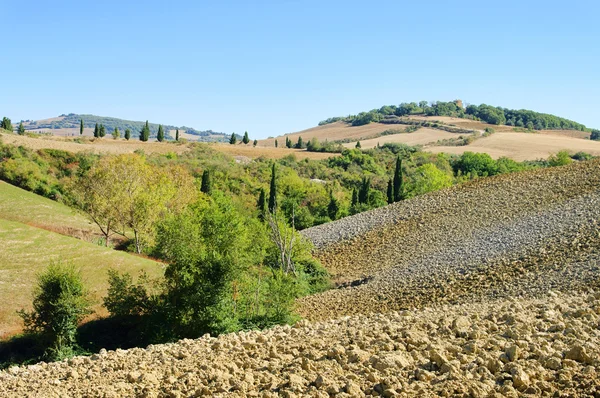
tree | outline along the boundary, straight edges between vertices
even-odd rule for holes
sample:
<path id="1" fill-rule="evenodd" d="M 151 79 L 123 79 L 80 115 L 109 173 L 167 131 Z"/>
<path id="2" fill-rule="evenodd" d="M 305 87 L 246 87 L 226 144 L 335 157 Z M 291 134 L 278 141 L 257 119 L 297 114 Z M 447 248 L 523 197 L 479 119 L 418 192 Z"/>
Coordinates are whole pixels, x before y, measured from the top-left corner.
<path id="1" fill-rule="evenodd" d="M 276 149 L 278 146 L 278 141 L 279 140 L 275 139 L 275 145 L 274 143 Z"/>
<path id="2" fill-rule="evenodd" d="M 148 121 L 147 120 L 144 126 L 141 131 L 140 130 L 139 137 L 140 141 L 146 142 L 149 140 L 150 134 L 150 130 Z"/>
<path id="3" fill-rule="evenodd" d="M 351 207 L 353 207 L 357 205 L 358 203 L 358 193 L 356 189 L 357 188 L 353 188 L 352 193 L 351 203 Z"/>
<path id="4" fill-rule="evenodd" d="M 268 206 L 269 212 L 273 214 L 276 210 L 277 204 L 277 196 L 276 173 L 276 166 L 273 162 L 272 169 L 270 187 Z"/>
<path id="5" fill-rule="evenodd" d="M 98 123 L 96 123 L 94 129 L 93 135 L 95 138 L 99 138 L 99 127 Z"/>
<path id="6" fill-rule="evenodd" d="M 24 122 L 20 122 L 18 128 L 18 134 L 20 135 L 24 135 L 25 133 L 25 129 L 23 123 Z"/>
<path id="7" fill-rule="evenodd" d="M 120 138 L 120 132 L 118 128 L 119 127 L 115 127 L 114 132 L 113 130 L 112 135 L 115 140 L 119 138 Z"/>
<path id="8" fill-rule="evenodd" d="M 327 209 L 328 215 L 331 220 L 337 220 L 339 212 L 339 204 L 337 200 L 333 195 L 331 192 L 330 196 L 330 200 Z"/>
<path id="9" fill-rule="evenodd" d="M 247 145 L 248 144 L 250 140 L 248 134 L 248 133 L 246 130 L 242 140 L 243 144 Z"/>
<path id="10" fill-rule="evenodd" d="M 360 149 L 361 147 L 360 141 L 357 141 L 356 146 L 355 144 L 355 148 Z"/>
<path id="11" fill-rule="evenodd" d="M 131 238 L 136 252 L 141 253 L 143 248 L 153 242 L 156 222 L 167 215 L 179 212 L 197 196 L 192 177 L 181 167 L 163 169 L 148 164 L 143 157 L 136 154 L 127 155 L 109 156 L 104 157 L 79 179 L 74 181 L 71 188 L 76 205 L 85 212 L 101 229 L 107 238 L 114 233 Z"/>
<path id="12" fill-rule="evenodd" d="M 80 321 L 91 312 L 89 308 L 89 299 L 80 274 L 73 266 L 59 263 L 52 263 L 45 272 L 38 276 L 38 281 L 34 292 L 33 309 L 30 313 L 23 310 L 18 312 L 22 318 L 27 332 L 38 334 L 42 342 L 46 347 L 45 356 L 51 360 L 59 360 L 72 355 L 76 344 L 77 327 Z"/>
<path id="13" fill-rule="evenodd" d="M 419 104 L 419 106 L 424 112 L 425 110 L 428 106 L 428 101 L 420 101 Z"/>
<path id="14" fill-rule="evenodd" d="M 253 147 L 256 147 L 258 143 L 257 139 L 256 138 L 253 142 Z"/>
<path id="15" fill-rule="evenodd" d="M 267 211 L 267 206 L 266 193 L 264 188 L 260 188 L 259 195 L 257 203 L 257 208 L 259 212 L 259 218 L 261 221 L 265 221 L 265 219 Z"/>
<path id="16" fill-rule="evenodd" d="M 370 178 L 365 176 L 364 178 L 363 176 L 358 192 L 358 203 L 363 204 L 368 204 L 369 199 L 369 195 L 371 188 L 371 182 Z"/>
<path id="17" fill-rule="evenodd" d="M 290 137 L 286 137 L 286 147 L 288 148 L 292 148 L 293 145 L 291 139 L 288 138 Z"/>
<path id="18" fill-rule="evenodd" d="M 179 129 L 176 129 L 176 135 L 175 140 L 178 141 L 179 141 L 179 136 L 180 138 L 179 133 Z"/>
<path id="19" fill-rule="evenodd" d="M 206 193 L 204 194 L 210 195 L 212 192 L 212 186 L 211 181 L 210 174 L 208 169 L 207 169 L 203 171 L 201 182 L 201 192 Z"/>
<path id="20" fill-rule="evenodd" d="M 429 163 L 418 167 L 415 171 L 415 182 L 413 186 L 412 193 L 414 195 L 419 195 L 438 190 L 448 187 L 452 185 L 453 179 L 451 175 L 446 173 L 439 169 L 433 163 Z"/>
<path id="21" fill-rule="evenodd" d="M 163 142 L 165 137 L 164 132 L 163 126 L 161 125 L 159 125 L 157 135 L 157 139 L 159 142 Z"/>
<path id="22" fill-rule="evenodd" d="M 396 164 L 393 179 L 393 190 L 394 202 L 401 201 L 404 197 L 403 179 L 402 172 L 402 161 L 399 155 L 396 160 Z"/>
<path id="23" fill-rule="evenodd" d="M 304 148 L 304 144 L 301 136 L 299 136 L 297 143 L 295 146 L 295 148 L 300 149 Z"/>
<path id="24" fill-rule="evenodd" d="M 106 135 L 106 129 L 104 125 L 102 124 L 100 124 L 99 129 L 99 137 L 102 138 Z"/>
<path id="25" fill-rule="evenodd" d="M 125 131 L 124 137 L 126 140 L 130 140 L 131 136 L 131 131 L 128 127 Z"/>
<path id="26" fill-rule="evenodd" d="M 2 121 L 0 124 L 0 128 L 13 132 L 13 128 L 11 120 L 7 117 L 3 117 Z"/>
<path id="27" fill-rule="evenodd" d="M 83 119 L 80 119 L 80 135 L 83 135 L 84 129 L 84 124 Z"/>
<path id="28" fill-rule="evenodd" d="M 387 189 L 387 203 L 390 204 L 394 202 L 394 196 L 393 183 L 392 179 L 390 179 L 388 180 Z"/>
<path id="29" fill-rule="evenodd" d="M 591 132 L 590 139 L 592 140 L 596 140 L 600 141 L 600 130 L 593 129 Z"/>
<path id="30" fill-rule="evenodd" d="M 234 132 L 231 136 L 229 142 L 231 145 L 235 145 L 237 142 L 237 138 Z"/>

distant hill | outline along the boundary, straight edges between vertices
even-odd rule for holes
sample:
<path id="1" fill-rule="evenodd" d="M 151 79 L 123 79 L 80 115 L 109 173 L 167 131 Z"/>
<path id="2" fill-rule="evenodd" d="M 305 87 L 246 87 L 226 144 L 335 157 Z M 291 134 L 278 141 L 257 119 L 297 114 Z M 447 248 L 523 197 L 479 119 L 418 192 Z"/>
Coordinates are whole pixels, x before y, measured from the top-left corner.
<path id="1" fill-rule="evenodd" d="M 34 121 L 30 120 L 24 121 L 24 126 L 26 130 L 35 131 L 42 131 L 58 135 L 79 135 L 80 120 L 83 119 L 85 131 L 87 133 L 94 128 L 96 123 L 105 125 L 108 135 L 117 127 L 120 131 L 122 135 L 126 129 L 130 129 L 133 137 L 137 138 L 141 129 L 146 121 L 134 121 L 110 117 L 99 116 L 88 114 L 63 114 L 58 117 Z M 190 127 L 182 126 L 175 126 L 163 124 L 167 137 L 174 138 L 176 128 L 189 139 L 208 142 L 223 142 L 228 141 L 230 136 L 220 132 L 215 132 L 211 130 L 205 130 L 201 131 Z M 159 124 L 153 123 L 149 123 L 151 133 L 151 137 L 156 137 Z"/>

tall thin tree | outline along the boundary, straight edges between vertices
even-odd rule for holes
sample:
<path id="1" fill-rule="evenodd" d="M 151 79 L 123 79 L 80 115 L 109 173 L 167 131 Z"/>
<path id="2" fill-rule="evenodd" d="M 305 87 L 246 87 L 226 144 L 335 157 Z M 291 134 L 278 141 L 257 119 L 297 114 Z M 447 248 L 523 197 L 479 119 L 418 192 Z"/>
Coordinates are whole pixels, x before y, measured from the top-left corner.
<path id="1" fill-rule="evenodd" d="M 141 141 L 145 142 L 149 140 L 150 134 L 150 130 L 148 121 L 147 120 L 144 126 L 140 132 L 139 137 L 140 141 Z"/>
<path id="2" fill-rule="evenodd" d="M 80 135 L 83 135 L 84 129 L 84 122 L 82 118 L 80 120 Z"/>
<path id="3" fill-rule="evenodd" d="M 229 142 L 231 145 L 235 145 L 237 142 L 237 138 L 234 132 L 231 136 Z"/>
<path id="4" fill-rule="evenodd" d="M 176 141 L 179 141 L 179 137 L 180 137 L 179 133 L 179 129 L 176 129 Z"/>
<path id="5" fill-rule="evenodd" d="M 273 163 L 272 168 L 272 173 L 271 177 L 269 197 L 268 208 L 271 213 L 275 213 L 277 206 L 277 196 L 276 173 L 276 167 L 275 163 Z"/>
<path id="6" fill-rule="evenodd" d="M 393 182 L 393 188 L 394 200 L 395 202 L 399 201 L 403 199 L 403 187 L 402 164 L 402 160 L 399 155 L 396 160 L 396 164 L 394 173 Z"/>
<path id="7" fill-rule="evenodd" d="M 390 204 L 394 202 L 394 198 L 393 183 L 392 179 L 390 179 L 388 180 L 387 189 L 387 203 Z"/>
<path id="8" fill-rule="evenodd" d="M 267 206 L 266 193 L 264 188 L 260 188 L 259 195 L 257 203 L 257 208 L 259 212 L 259 219 L 264 222 L 266 218 Z"/>
<path id="9" fill-rule="evenodd" d="M 212 192 L 212 185 L 211 180 L 210 173 L 208 169 L 207 169 L 203 171 L 201 183 L 201 192 L 206 193 L 204 194 L 210 195 Z"/>
<path id="10" fill-rule="evenodd" d="M 245 144 L 245 145 L 249 143 L 250 139 L 249 138 L 248 133 L 246 130 L 242 140 L 243 144 Z"/>
<path id="11" fill-rule="evenodd" d="M 165 137 L 164 133 L 164 129 L 162 125 L 159 125 L 157 135 L 157 139 L 159 142 L 163 142 Z"/>

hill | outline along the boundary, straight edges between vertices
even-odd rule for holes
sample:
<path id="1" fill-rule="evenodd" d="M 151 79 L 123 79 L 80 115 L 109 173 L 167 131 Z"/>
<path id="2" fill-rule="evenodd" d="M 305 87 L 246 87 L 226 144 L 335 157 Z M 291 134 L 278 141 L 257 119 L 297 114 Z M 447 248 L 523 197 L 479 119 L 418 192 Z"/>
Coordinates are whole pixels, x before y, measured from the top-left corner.
<path id="1" fill-rule="evenodd" d="M 38 274 L 52 261 L 68 261 L 81 268 L 85 280 L 95 300 L 94 309 L 102 313 L 100 298 L 104 295 L 107 284 L 107 270 L 113 268 L 134 273 L 144 269 L 151 275 L 159 275 L 162 271 L 161 264 L 136 256 L 102 247 L 89 241 L 99 236 L 98 229 L 83 217 L 66 206 L 0 181 L 0 260 L 0 300 L 3 304 L 0 310 L 0 340 L 20 330 L 22 325 L 20 318 L 15 314 L 18 309 L 30 307 L 32 290 Z"/>
<path id="2" fill-rule="evenodd" d="M 600 160 L 481 179 L 306 230 L 303 234 L 315 242 L 320 260 L 336 275 L 340 287 L 299 300 L 299 309 L 309 320 L 295 325 L 189 340 L 142 349 L 103 351 L 91 358 L 75 358 L 67 362 L 13 368 L 0 373 L 0 391 L 4 396 L 36 395 L 107 396 L 145 395 L 164 396 L 215 395 L 310 396 L 497 396 L 548 395 L 593 396 L 600 393 L 600 347 L 598 278 L 600 201 Z"/>
<path id="3" fill-rule="evenodd" d="M 84 124 L 84 135 L 92 137 L 94 128 L 96 124 L 103 124 L 106 128 L 108 136 L 117 127 L 123 135 L 126 129 L 130 129 L 133 137 L 137 138 L 141 129 L 142 129 L 146 121 L 133 121 L 110 117 L 99 116 L 88 114 L 77 114 L 72 113 L 61 115 L 57 117 L 34 121 L 30 120 L 24 121 L 24 126 L 27 131 L 49 133 L 53 135 L 70 136 L 79 136 L 80 130 L 80 121 L 83 120 Z M 229 139 L 229 135 L 209 130 L 200 131 L 190 127 L 182 126 L 163 125 L 168 137 L 175 138 L 175 132 L 177 129 L 189 139 L 208 142 L 225 142 Z M 149 123 L 151 133 L 150 137 L 156 137 L 159 124 L 155 123 Z"/>

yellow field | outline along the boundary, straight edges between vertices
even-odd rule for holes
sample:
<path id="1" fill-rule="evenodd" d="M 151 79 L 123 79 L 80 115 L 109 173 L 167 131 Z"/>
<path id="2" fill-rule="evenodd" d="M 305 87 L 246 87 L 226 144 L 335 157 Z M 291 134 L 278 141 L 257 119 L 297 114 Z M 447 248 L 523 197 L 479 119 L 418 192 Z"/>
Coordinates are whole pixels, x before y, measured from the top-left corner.
<path id="1" fill-rule="evenodd" d="M 456 138 L 460 135 L 440 130 L 426 128 L 422 128 L 412 133 L 403 133 L 383 136 L 371 139 L 360 141 L 362 149 L 368 149 L 377 147 L 377 144 L 383 145 L 385 143 L 403 143 L 409 145 L 422 145 L 424 146 L 435 143 L 440 140 Z M 351 142 L 353 143 L 344 144 L 344 147 L 351 148 L 355 148 L 356 142 Z"/>
<path id="2" fill-rule="evenodd" d="M 595 155 L 600 155 L 600 142 L 558 135 L 527 133 L 497 133 L 487 137 L 478 139 L 468 146 L 451 147 L 436 146 L 428 148 L 428 151 L 436 153 L 444 152 L 451 154 L 461 154 L 466 151 L 487 153 L 494 158 L 506 156 L 518 161 L 544 159 L 550 155 L 562 150 L 567 150 L 572 153 L 582 151 Z"/>
<path id="3" fill-rule="evenodd" d="M 260 147 L 262 146 L 253 147 L 252 144 L 245 145 L 241 144 L 232 145 L 228 144 L 209 144 L 211 148 L 228 154 L 235 157 L 242 157 L 253 158 L 264 157 L 270 159 L 277 159 L 292 155 L 299 159 L 325 159 L 338 154 L 327 153 L 309 152 L 305 150 L 284 148 L 280 147 Z"/>

